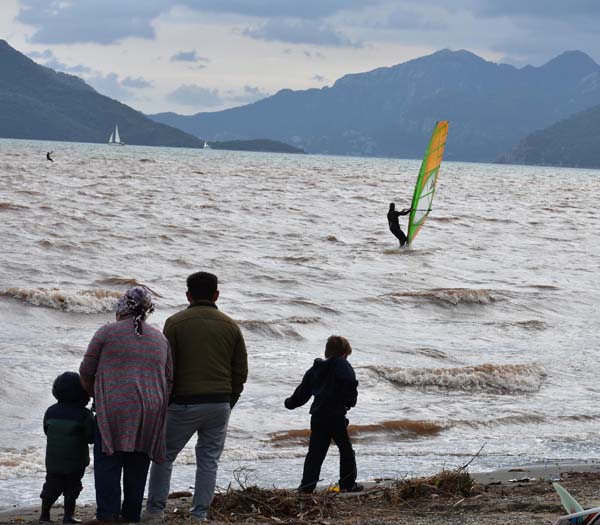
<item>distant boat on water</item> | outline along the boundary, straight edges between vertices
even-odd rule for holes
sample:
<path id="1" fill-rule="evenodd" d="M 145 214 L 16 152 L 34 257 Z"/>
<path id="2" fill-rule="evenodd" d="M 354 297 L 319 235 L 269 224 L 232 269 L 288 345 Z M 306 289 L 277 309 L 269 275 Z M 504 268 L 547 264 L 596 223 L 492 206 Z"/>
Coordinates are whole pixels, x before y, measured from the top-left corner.
<path id="1" fill-rule="evenodd" d="M 204 142 L 203 149 L 211 149 L 210 145 L 205 141 Z"/>
<path id="2" fill-rule="evenodd" d="M 121 142 L 120 136 L 119 134 L 118 125 L 115 125 L 115 131 L 111 132 L 110 136 L 108 140 L 108 143 L 112 145 L 120 145 L 124 146 L 126 144 L 123 142 Z"/>

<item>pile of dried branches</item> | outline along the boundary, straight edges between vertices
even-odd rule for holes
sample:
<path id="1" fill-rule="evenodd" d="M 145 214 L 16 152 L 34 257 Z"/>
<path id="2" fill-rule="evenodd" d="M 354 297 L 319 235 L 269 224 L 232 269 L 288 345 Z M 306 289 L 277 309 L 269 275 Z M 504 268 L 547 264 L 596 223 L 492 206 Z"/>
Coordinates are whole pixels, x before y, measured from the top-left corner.
<path id="1" fill-rule="evenodd" d="M 329 492 L 320 492 L 312 494 L 300 494 L 295 491 L 291 491 L 279 489 L 263 489 L 251 486 L 236 490 L 229 489 L 225 492 L 216 495 L 211 506 L 211 515 L 224 522 L 235 522 L 253 518 L 257 520 L 268 518 L 275 522 L 291 520 L 298 521 L 310 521 L 337 516 L 336 501 L 336 496 Z"/>
<path id="2" fill-rule="evenodd" d="M 408 499 L 414 499 L 428 497 L 435 495 L 443 498 L 470 497 L 479 492 L 473 480 L 466 470 L 460 469 L 455 470 L 444 470 L 430 477 L 424 478 L 418 478 L 395 481 L 392 485 L 384 490 L 384 499 L 391 504 L 396 504 L 404 501 Z"/>
<path id="3" fill-rule="evenodd" d="M 429 498 L 435 495 L 441 499 L 468 498 L 477 492 L 474 482 L 465 469 L 456 470 L 445 470 L 431 477 L 400 480 L 375 486 L 362 493 L 356 493 L 348 497 L 327 490 L 310 494 L 303 494 L 293 491 L 278 489 L 264 489 L 253 486 L 247 486 L 238 479 L 240 489 L 235 490 L 230 487 L 216 496 L 211 506 L 211 516 L 223 522 L 257 521 L 266 520 L 277 522 L 287 522 L 318 521 L 329 518 L 342 518 L 352 514 L 362 508 L 391 508 L 406 505 L 412 508 L 419 498 Z"/>

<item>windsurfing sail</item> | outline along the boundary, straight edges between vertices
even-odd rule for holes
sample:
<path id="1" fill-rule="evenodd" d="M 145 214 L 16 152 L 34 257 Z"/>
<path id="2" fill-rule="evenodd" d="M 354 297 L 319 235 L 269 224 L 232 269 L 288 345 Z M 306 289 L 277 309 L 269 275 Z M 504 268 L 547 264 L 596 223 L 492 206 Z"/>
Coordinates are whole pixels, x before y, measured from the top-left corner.
<path id="1" fill-rule="evenodd" d="M 448 132 L 448 121 L 437 122 L 428 145 L 417 179 L 412 199 L 407 238 L 407 243 L 410 244 L 415 238 L 419 232 L 431 210 L 432 203 L 436 187 L 440 165 L 442 160 Z"/>
<path id="2" fill-rule="evenodd" d="M 584 525 L 592 525 L 600 524 L 600 508 L 584 509 L 567 490 L 558 483 L 553 483 L 553 486 L 560 497 L 562 504 L 569 514 L 565 516 L 561 516 L 555 523 L 555 525 L 577 524 Z"/>
<path id="3" fill-rule="evenodd" d="M 553 483 L 554 488 L 558 494 L 565 509 L 569 513 L 576 513 L 581 512 L 585 509 L 575 500 L 571 494 L 558 483 Z"/>

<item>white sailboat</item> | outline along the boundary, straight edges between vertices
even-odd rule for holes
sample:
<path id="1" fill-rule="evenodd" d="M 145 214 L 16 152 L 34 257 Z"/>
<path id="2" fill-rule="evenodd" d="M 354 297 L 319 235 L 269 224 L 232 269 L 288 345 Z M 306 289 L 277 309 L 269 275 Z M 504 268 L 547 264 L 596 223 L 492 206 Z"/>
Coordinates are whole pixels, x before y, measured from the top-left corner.
<path id="1" fill-rule="evenodd" d="M 205 141 L 203 147 L 203 149 L 211 149 L 210 145 Z"/>
<path id="2" fill-rule="evenodd" d="M 108 143 L 112 145 L 125 145 L 125 143 L 121 141 L 118 128 L 118 125 L 115 125 L 115 131 L 111 133 L 109 138 Z"/>

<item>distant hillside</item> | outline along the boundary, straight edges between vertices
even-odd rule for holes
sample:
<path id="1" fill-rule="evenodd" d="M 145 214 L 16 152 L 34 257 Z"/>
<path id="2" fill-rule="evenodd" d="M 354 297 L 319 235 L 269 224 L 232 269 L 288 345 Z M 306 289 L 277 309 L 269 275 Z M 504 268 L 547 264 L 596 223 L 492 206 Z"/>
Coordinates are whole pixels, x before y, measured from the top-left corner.
<path id="1" fill-rule="evenodd" d="M 564 166 L 587 168 L 600 168 L 600 104 L 590 109 L 578 113 L 549 127 L 531 134 L 513 148 L 512 152 L 499 158 L 499 162 L 506 163 L 533 165 Z"/>
<path id="2" fill-rule="evenodd" d="M 152 121 L 139 112 L 119 102 L 99 94 L 81 79 L 40 66 L 13 48 L 5 40 L 0 40 L 0 131 L 0 137 L 10 138 L 91 142 L 105 142 L 118 123 L 122 141 L 131 144 L 163 146 L 202 147 L 203 141 L 180 130 Z"/>
<path id="3" fill-rule="evenodd" d="M 262 152 L 288 153 L 299 154 L 303 154 L 306 152 L 301 149 L 282 142 L 265 139 L 257 139 L 253 140 L 216 141 L 210 142 L 211 149 L 226 150 L 249 151 Z"/>
<path id="4" fill-rule="evenodd" d="M 600 103 L 600 67 L 587 55 L 579 51 L 566 52 L 542 66 L 521 68 L 489 62 L 467 51 L 443 51 L 394 66 L 342 77 L 331 87 L 298 91 L 285 90 L 252 104 L 223 111 L 185 116 L 169 113 L 153 115 L 153 119 L 176 127 L 210 141 L 268 137 L 300 147 L 311 153 L 387 156 L 421 158 L 435 121 L 443 119 L 451 121 L 445 159 L 452 160 L 493 161 L 528 134 L 584 109 Z"/>

